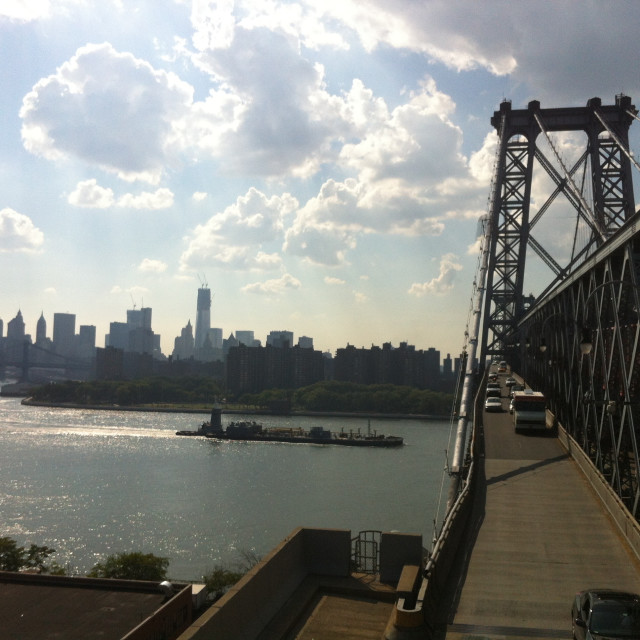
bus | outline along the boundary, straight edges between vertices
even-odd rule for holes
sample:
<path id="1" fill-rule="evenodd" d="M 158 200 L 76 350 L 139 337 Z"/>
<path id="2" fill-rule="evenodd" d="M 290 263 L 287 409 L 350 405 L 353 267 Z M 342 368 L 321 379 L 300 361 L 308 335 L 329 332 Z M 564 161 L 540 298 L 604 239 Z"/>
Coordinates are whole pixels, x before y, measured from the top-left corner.
<path id="1" fill-rule="evenodd" d="M 513 396 L 513 418 L 515 431 L 544 430 L 547 428 L 546 419 L 546 400 L 544 394 L 530 389 L 515 392 Z"/>

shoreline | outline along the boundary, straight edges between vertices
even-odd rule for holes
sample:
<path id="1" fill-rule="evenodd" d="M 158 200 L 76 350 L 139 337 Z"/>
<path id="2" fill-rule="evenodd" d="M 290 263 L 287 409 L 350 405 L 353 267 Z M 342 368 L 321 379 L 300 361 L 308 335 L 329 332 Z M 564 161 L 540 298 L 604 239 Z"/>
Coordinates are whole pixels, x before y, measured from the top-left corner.
<path id="1" fill-rule="evenodd" d="M 449 416 L 442 416 L 426 414 L 406 414 L 367 412 L 368 413 L 325 411 L 292 411 L 285 414 L 274 413 L 267 410 L 253 409 L 223 409 L 221 413 L 232 415 L 236 414 L 281 417 L 332 417 L 398 420 L 402 419 L 413 420 L 438 421 L 449 419 Z M 88 405 L 72 403 L 55 403 L 34 401 L 27 397 L 21 399 L 21 405 L 54 408 L 117 411 L 172 413 L 184 413 L 210 415 L 212 409 L 180 407 L 148 406 L 94 405 Z"/>

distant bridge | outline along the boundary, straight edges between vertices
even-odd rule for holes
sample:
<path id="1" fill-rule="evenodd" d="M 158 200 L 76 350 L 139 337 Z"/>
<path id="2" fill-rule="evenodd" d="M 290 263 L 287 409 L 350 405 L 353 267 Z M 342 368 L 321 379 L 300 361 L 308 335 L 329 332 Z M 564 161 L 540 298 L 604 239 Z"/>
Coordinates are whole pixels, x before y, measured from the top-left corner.
<path id="1" fill-rule="evenodd" d="M 26 340 L 21 343 L 9 344 L 5 351 L 0 353 L 0 371 L 4 371 L 8 366 L 20 370 L 19 382 L 31 382 L 31 370 L 63 371 L 63 378 L 86 378 L 91 368 L 91 362 L 85 359 L 73 358 L 56 352 Z"/>

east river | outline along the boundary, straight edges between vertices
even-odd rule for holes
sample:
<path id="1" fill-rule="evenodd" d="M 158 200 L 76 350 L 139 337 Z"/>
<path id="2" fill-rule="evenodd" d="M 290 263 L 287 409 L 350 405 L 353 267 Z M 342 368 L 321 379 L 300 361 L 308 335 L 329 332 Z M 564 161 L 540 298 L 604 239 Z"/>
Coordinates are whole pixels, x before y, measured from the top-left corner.
<path id="1" fill-rule="evenodd" d="M 54 409 L 22 406 L 19 399 L 0 397 L 0 536 L 11 536 L 21 545 L 39 544 L 56 548 L 53 558 L 71 574 L 84 574 L 111 553 L 140 551 L 170 558 L 168 574 L 174 579 L 196 580 L 216 565 L 237 569 L 247 554 L 262 557 L 298 526 L 350 529 L 353 534 L 368 529 L 423 534 L 423 545 L 430 548 L 434 519 L 442 519 L 448 483 L 443 477 L 446 449 L 452 450 L 449 421 L 371 419 L 371 430 L 404 437 L 405 446 L 395 449 L 384 449 L 276 443 L 233 442 L 173 435 L 177 429 L 196 429 L 207 415 L 169 413 Z M 356 418 L 264 417 L 254 418 L 267 426 L 323 426 L 332 430 L 367 430 L 367 421 Z M 243 416 L 222 416 L 224 425 Z"/>

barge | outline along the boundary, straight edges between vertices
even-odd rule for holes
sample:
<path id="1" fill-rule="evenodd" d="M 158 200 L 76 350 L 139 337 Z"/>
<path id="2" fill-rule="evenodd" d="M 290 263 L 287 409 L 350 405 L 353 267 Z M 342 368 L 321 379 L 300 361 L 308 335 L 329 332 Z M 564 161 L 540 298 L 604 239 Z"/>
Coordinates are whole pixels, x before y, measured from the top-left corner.
<path id="1" fill-rule="evenodd" d="M 244 441 L 297 443 L 302 444 L 327 444 L 348 446 L 383 447 L 396 447 L 404 445 L 403 438 L 398 436 L 387 436 L 373 432 L 369 428 L 366 434 L 351 431 L 332 432 L 320 426 L 315 426 L 308 430 L 300 428 L 266 428 L 254 421 L 244 421 L 232 422 L 224 429 L 221 423 L 221 409 L 213 408 L 211 416 L 211 420 L 203 423 L 199 429 L 194 431 L 177 431 L 175 435 L 184 436 L 198 436 L 223 440 Z"/>

